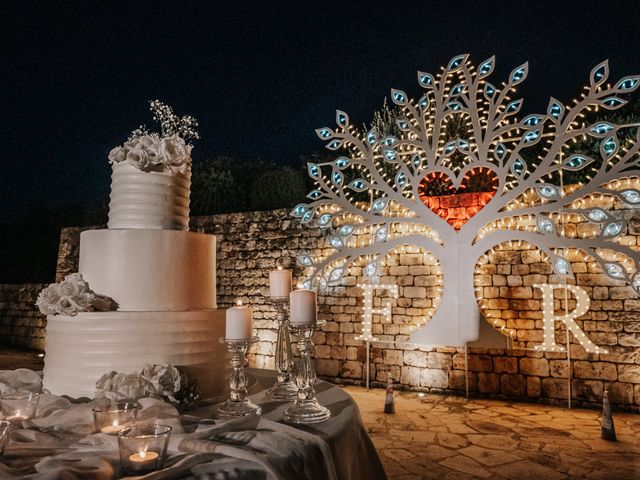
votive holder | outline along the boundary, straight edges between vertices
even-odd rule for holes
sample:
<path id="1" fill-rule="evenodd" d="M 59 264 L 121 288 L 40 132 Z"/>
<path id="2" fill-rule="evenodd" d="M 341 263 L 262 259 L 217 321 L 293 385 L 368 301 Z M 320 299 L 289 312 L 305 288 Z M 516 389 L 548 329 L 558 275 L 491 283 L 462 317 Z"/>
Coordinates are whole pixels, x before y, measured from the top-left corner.
<path id="1" fill-rule="evenodd" d="M 313 335 L 318 327 L 324 325 L 324 320 L 309 324 L 291 324 L 289 328 L 296 338 L 299 352 L 299 358 L 296 367 L 295 378 L 298 389 L 296 401 L 284 411 L 283 418 L 285 422 L 299 424 L 310 424 L 322 422 L 330 418 L 331 413 L 327 408 L 319 404 L 315 394 L 316 373 L 312 357 L 314 347 L 313 340 Z"/>
<path id="2" fill-rule="evenodd" d="M 118 437 L 118 446 L 122 469 L 124 475 L 136 475 L 143 474 L 162 469 L 166 453 L 171 430 L 171 426 L 151 424 L 143 424 L 130 427 L 119 432 Z"/>
<path id="3" fill-rule="evenodd" d="M 35 417 L 40 394 L 31 392 L 16 392 L 4 394 L 0 398 L 0 407 L 6 420 L 13 421 L 27 420 Z"/>
<path id="4" fill-rule="evenodd" d="M 4 420 L 0 421 L 0 454 L 2 454 L 4 450 L 6 442 L 7 442 L 9 433 L 9 430 L 12 425 L 12 422 L 7 420 Z"/>
<path id="5" fill-rule="evenodd" d="M 106 402 L 97 406 L 92 409 L 93 413 L 95 430 L 100 433 L 112 435 L 116 435 L 122 431 L 132 427 L 136 420 L 139 407 L 138 401 L 126 400 Z"/>
<path id="6" fill-rule="evenodd" d="M 280 401 L 286 401 L 295 400 L 297 393 L 297 386 L 295 385 L 292 373 L 293 369 L 293 357 L 289 329 L 289 320 L 288 316 L 289 306 L 289 297 L 269 297 L 269 301 L 276 305 L 278 326 L 275 355 L 275 365 L 277 372 L 277 378 L 276 383 L 265 393 L 268 399 Z"/>
<path id="7" fill-rule="evenodd" d="M 261 407 L 253 403 L 247 396 L 248 395 L 247 388 L 248 382 L 245 371 L 246 362 L 246 354 L 251 345 L 258 342 L 259 338 L 255 336 L 247 339 L 227 339 L 223 337 L 219 339 L 219 343 L 224 343 L 232 356 L 231 360 L 233 368 L 230 378 L 230 398 L 219 407 L 218 406 L 217 415 L 224 418 L 228 418 L 255 415 L 261 415 L 262 412 Z"/>

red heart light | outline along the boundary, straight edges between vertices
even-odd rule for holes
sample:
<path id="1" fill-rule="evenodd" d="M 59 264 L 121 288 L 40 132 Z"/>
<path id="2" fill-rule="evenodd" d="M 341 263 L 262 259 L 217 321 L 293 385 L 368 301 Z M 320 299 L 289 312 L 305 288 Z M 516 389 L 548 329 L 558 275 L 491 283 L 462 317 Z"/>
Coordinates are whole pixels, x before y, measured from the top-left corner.
<path id="1" fill-rule="evenodd" d="M 438 172 L 429 173 L 421 181 L 419 187 L 419 195 L 424 204 L 445 220 L 457 230 L 461 229 L 464 224 L 475 215 L 490 201 L 497 191 L 498 183 L 497 175 L 491 169 L 483 167 L 476 167 L 467 172 L 458 188 L 454 188 L 451 179 L 446 173 Z"/>

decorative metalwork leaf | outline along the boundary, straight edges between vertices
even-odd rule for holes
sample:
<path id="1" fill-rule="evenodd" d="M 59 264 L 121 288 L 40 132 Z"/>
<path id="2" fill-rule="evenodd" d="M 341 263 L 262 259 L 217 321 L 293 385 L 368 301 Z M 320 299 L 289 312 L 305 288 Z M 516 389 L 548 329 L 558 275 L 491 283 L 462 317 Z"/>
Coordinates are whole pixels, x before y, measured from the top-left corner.
<path id="1" fill-rule="evenodd" d="M 366 265 L 363 271 L 365 276 L 369 277 L 373 277 L 377 275 L 378 271 L 378 265 L 377 261 L 373 261 Z"/>
<path id="2" fill-rule="evenodd" d="M 315 212 L 314 210 L 310 210 L 306 212 L 305 212 L 301 219 L 301 223 L 303 224 L 307 224 L 311 222 L 313 219 Z"/>
<path id="3" fill-rule="evenodd" d="M 525 63 L 513 70 L 510 75 L 510 84 L 514 86 L 520 83 L 525 80 L 528 74 L 528 62 Z"/>
<path id="4" fill-rule="evenodd" d="M 307 167 L 309 176 L 314 179 L 318 179 L 320 175 L 321 171 L 319 166 L 317 164 L 311 163 L 307 163 Z"/>
<path id="5" fill-rule="evenodd" d="M 322 196 L 322 192 L 318 190 L 312 190 L 307 196 L 307 198 L 309 198 L 313 200 L 316 200 Z"/>
<path id="6" fill-rule="evenodd" d="M 538 230 L 542 233 L 546 235 L 555 233 L 555 226 L 554 222 L 549 219 L 548 217 L 544 216 L 538 216 L 536 220 Z"/>
<path id="7" fill-rule="evenodd" d="M 563 117 L 565 109 L 564 105 L 553 97 L 551 97 L 547 110 L 548 116 L 558 121 Z"/>
<path id="8" fill-rule="evenodd" d="M 349 127 L 349 119 L 348 115 L 344 112 L 340 110 L 336 110 L 336 123 L 341 126 L 345 128 Z"/>
<path id="9" fill-rule="evenodd" d="M 429 100 L 428 96 L 424 95 L 419 99 L 418 104 L 418 105 L 422 112 L 426 111 L 429 106 Z"/>
<path id="10" fill-rule="evenodd" d="M 600 85 L 606 81 L 608 77 L 609 73 L 609 69 L 608 60 L 605 60 L 592 69 L 590 76 L 591 80 L 591 86 L 594 88 Z"/>
<path id="11" fill-rule="evenodd" d="M 640 85 L 640 76 L 630 76 L 622 79 L 616 84 L 615 88 L 618 90 L 624 91 L 625 93 L 629 93 L 635 91 Z"/>
<path id="12" fill-rule="evenodd" d="M 479 74 L 478 75 L 481 79 L 486 77 L 492 73 L 495 67 L 495 56 L 493 56 L 481 63 L 478 70 Z"/>
<path id="13" fill-rule="evenodd" d="M 458 96 L 463 93 L 467 86 L 463 83 L 461 83 L 456 85 L 451 89 L 450 93 L 451 97 Z"/>
<path id="14" fill-rule="evenodd" d="M 401 171 L 396 175 L 395 179 L 395 183 L 398 188 L 398 189 L 402 190 L 407 184 L 407 179 L 404 173 Z"/>
<path id="15" fill-rule="evenodd" d="M 405 119 L 398 119 L 397 121 L 396 119 L 396 124 L 401 131 L 406 131 L 411 130 L 411 124 Z"/>
<path id="16" fill-rule="evenodd" d="M 619 108 L 623 106 L 629 102 L 616 96 L 606 97 L 603 101 L 602 99 L 601 105 L 605 108 L 610 110 L 614 110 Z"/>
<path id="17" fill-rule="evenodd" d="M 600 145 L 600 151 L 601 155 L 604 160 L 608 160 L 615 156 L 619 148 L 619 144 L 616 137 L 612 136 L 602 141 Z"/>
<path id="18" fill-rule="evenodd" d="M 622 231 L 624 226 L 623 222 L 616 221 L 605 224 L 602 230 L 602 235 L 605 237 L 615 237 L 619 235 Z"/>
<path id="19" fill-rule="evenodd" d="M 397 161 L 398 159 L 398 155 L 396 151 L 394 149 L 390 148 L 385 148 L 383 151 L 383 156 L 386 161 L 392 163 Z"/>
<path id="20" fill-rule="evenodd" d="M 320 227 L 325 227 L 330 226 L 333 216 L 330 214 L 326 213 L 321 215 L 320 216 L 317 222 Z"/>
<path id="21" fill-rule="evenodd" d="M 490 83 L 486 82 L 488 83 L 485 83 L 484 92 L 483 92 L 485 97 L 489 100 L 493 99 L 494 96 L 496 92 L 496 88 Z"/>
<path id="22" fill-rule="evenodd" d="M 463 106 L 460 102 L 454 101 L 452 101 L 447 104 L 447 105 L 450 110 L 454 111 L 458 111 L 462 110 Z"/>
<path id="23" fill-rule="evenodd" d="M 343 276 L 345 271 L 343 267 L 338 267 L 334 269 L 330 273 L 329 277 L 329 281 L 333 283 L 338 282 Z"/>
<path id="24" fill-rule="evenodd" d="M 570 263 L 562 257 L 558 256 L 554 256 L 553 266 L 556 273 L 557 274 L 565 276 L 572 276 L 572 271 Z"/>
<path id="25" fill-rule="evenodd" d="M 419 71 L 417 72 L 418 80 L 419 83 L 422 87 L 432 89 L 435 83 L 434 77 L 429 73 Z"/>
<path id="26" fill-rule="evenodd" d="M 343 142 L 343 140 L 337 139 L 333 139 L 324 147 L 330 150 L 336 150 L 342 146 Z"/>
<path id="27" fill-rule="evenodd" d="M 377 132 L 375 128 L 373 128 L 367 133 L 366 138 L 367 142 L 369 145 L 373 145 L 377 142 L 378 138 L 378 136 Z"/>
<path id="28" fill-rule="evenodd" d="M 593 162 L 594 160 L 586 155 L 578 154 L 573 154 L 565 159 L 562 163 L 562 167 L 567 170 L 573 171 L 577 171 L 582 169 Z"/>
<path id="29" fill-rule="evenodd" d="M 375 235 L 375 242 L 384 242 L 387 240 L 388 236 L 388 230 L 387 226 L 383 226 L 376 230 Z"/>
<path id="30" fill-rule="evenodd" d="M 599 208 L 594 208 L 587 211 L 585 217 L 590 221 L 594 223 L 601 223 L 606 220 L 609 216 L 605 211 Z"/>
<path id="31" fill-rule="evenodd" d="M 452 154 L 450 153 L 454 152 L 457 146 L 457 141 L 453 140 L 455 141 L 451 141 L 446 144 L 444 150 L 445 155 Z"/>
<path id="32" fill-rule="evenodd" d="M 298 258 L 299 263 L 305 267 L 312 267 L 314 264 L 313 260 L 307 252 L 302 253 Z"/>
<path id="33" fill-rule="evenodd" d="M 640 191 L 636 189 L 626 189 L 618 192 L 617 194 L 625 203 L 631 206 L 635 206 L 640 205 Z"/>
<path id="34" fill-rule="evenodd" d="M 618 279 L 618 280 L 626 278 L 626 272 L 624 268 L 620 264 L 613 262 L 608 262 L 603 264 L 603 269 L 605 274 L 614 279 Z"/>
<path id="35" fill-rule="evenodd" d="M 301 218 L 308 210 L 308 208 L 306 204 L 299 204 L 291 211 L 290 215 L 296 218 Z"/>
<path id="36" fill-rule="evenodd" d="M 369 183 L 362 179 L 357 179 L 352 181 L 349 185 L 350 188 L 355 191 L 360 192 L 361 192 L 369 188 Z"/>
<path id="37" fill-rule="evenodd" d="M 333 171 L 332 174 L 331 178 L 332 182 L 336 187 L 340 187 L 342 185 L 343 179 L 344 178 L 342 173 L 338 171 Z"/>
<path id="38" fill-rule="evenodd" d="M 516 157 L 513 162 L 511 166 L 511 171 L 515 176 L 519 178 L 523 176 L 527 171 L 527 166 L 526 162 L 519 157 Z"/>
<path id="39" fill-rule="evenodd" d="M 394 147 L 399 144 L 399 140 L 396 137 L 392 136 L 386 136 L 382 141 L 383 144 L 387 146 Z"/>
<path id="40" fill-rule="evenodd" d="M 344 237 L 351 235 L 352 232 L 353 234 L 354 228 L 352 225 L 347 224 L 342 226 L 341 226 L 338 231 L 339 235 L 343 236 Z"/>
<path id="41" fill-rule="evenodd" d="M 447 67 L 448 71 L 455 71 L 461 67 L 464 62 L 466 62 L 468 55 L 464 54 L 466 55 L 460 55 L 455 57 L 451 59 Z"/>
<path id="42" fill-rule="evenodd" d="M 404 91 L 395 89 L 391 89 L 391 98 L 394 103 L 400 106 L 402 106 L 406 105 L 408 101 L 408 97 Z"/>
<path id="43" fill-rule="evenodd" d="M 513 115 L 517 113 L 518 113 L 522 105 L 522 99 L 518 99 L 513 101 L 508 104 L 505 110 L 506 117 L 507 116 Z"/>
<path id="44" fill-rule="evenodd" d="M 553 185 L 549 184 L 542 184 L 535 187 L 538 194 L 543 198 L 549 200 L 553 200 L 559 197 L 559 192 L 557 187 Z"/>
<path id="45" fill-rule="evenodd" d="M 637 292 L 640 293 L 640 272 L 636 272 L 633 276 L 631 283 L 632 288 Z"/>
<path id="46" fill-rule="evenodd" d="M 323 127 L 315 130 L 316 133 L 318 137 L 322 140 L 326 140 L 330 139 L 334 137 L 334 133 L 333 130 L 327 127 Z"/>
<path id="47" fill-rule="evenodd" d="M 385 210 L 388 204 L 389 200 L 387 197 L 383 197 L 378 199 L 373 203 L 372 208 L 372 212 L 375 213 L 380 213 Z"/>
<path id="48" fill-rule="evenodd" d="M 541 133 L 539 129 L 535 129 L 537 130 L 532 130 L 528 132 L 524 135 L 523 140 L 526 145 L 532 145 L 536 143 L 540 140 L 541 136 Z"/>
<path id="49" fill-rule="evenodd" d="M 520 123 L 522 127 L 527 128 L 532 128 L 537 126 L 543 122 L 544 118 L 542 115 L 531 114 L 531 115 L 526 116 Z"/>
<path id="50" fill-rule="evenodd" d="M 592 136 L 598 138 L 602 138 L 608 134 L 608 133 L 616 128 L 614 125 L 608 122 L 598 122 L 587 128 Z"/>
<path id="51" fill-rule="evenodd" d="M 503 160 L 507 152 L 507 149 L 504 144 L 500 143 L 499 143 L 495 146 L 494 150 L 495 156 L 496 156 L 498 160 Z"/>
<path id="52" fill-rule="evenodd" d="M 344 242 L 343 239 L 338 236 L 332 236 L 329 241 L 330 241 L 331 246 L 334 248 L 341 248 L 344 246 Z"/>
<path id="53" fill-rule="evenodd" d="M 343 169 L 347 167 L 351 164 L 351 160 L 346 157 L 339 157 L 334 161 L 334 165 L 336 168 Z"/>

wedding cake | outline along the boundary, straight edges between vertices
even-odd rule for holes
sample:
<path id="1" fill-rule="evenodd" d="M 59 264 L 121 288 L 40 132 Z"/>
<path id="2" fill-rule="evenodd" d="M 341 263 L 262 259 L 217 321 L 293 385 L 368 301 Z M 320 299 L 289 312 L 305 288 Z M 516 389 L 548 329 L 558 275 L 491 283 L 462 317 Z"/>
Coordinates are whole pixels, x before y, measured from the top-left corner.
<path id="1" fill-rule="evenodd" d="M 124 145 L 113 149 L 109 156 L 113 169 L 107 229 L 84 231 L 80 238 L 79 272 L 43 290 L 37 304 L 48 314 L 43 387 L 54 394 L 76 397 L 94 397 L 97 380 L 106 372 L 139 372 L 145 364 L 171 363 L 197 381 L 202 399 L 213 399 L 221 394 L 226 383 L 223 379 L 226 353 L 218 338 L 224 336 L 225 323 L 224 312 L 216 307 L 216 236 L 188 231 L 191 164 L 191 146 L 185 143 L 185 138 L 197 136 L 191 128 L 195 122 L 192 117 L 168 118 L 154 111 L 161 122 L 162 134 L 151 134 L 144 130 L 136 130 Z"/>

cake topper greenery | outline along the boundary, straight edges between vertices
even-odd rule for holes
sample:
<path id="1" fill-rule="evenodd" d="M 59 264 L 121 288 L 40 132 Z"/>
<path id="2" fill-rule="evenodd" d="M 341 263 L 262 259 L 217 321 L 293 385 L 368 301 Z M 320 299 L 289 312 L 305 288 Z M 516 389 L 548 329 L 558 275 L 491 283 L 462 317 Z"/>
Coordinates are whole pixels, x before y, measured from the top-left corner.
<path id="1" fill-rule="evenodd" d="M 133 131 L 127 140 L 123 145 L 113 148 L 109 154 L 109 160 L 111 164 L 127 163 L 144 172 L 156 172 L 174 175 L 179 173 L 183 174 L 190 168 L 192 144 L 187 142 L 200 138 L 197 128 L 198 124 L 197 120 L 190 115 L 180 116 L 176 115 L 171 107 L 158 100 L 153 100 L 149 102 L 154 121 L 158 122 L 161 133 L 151 132 L 143 125 Z"/>

